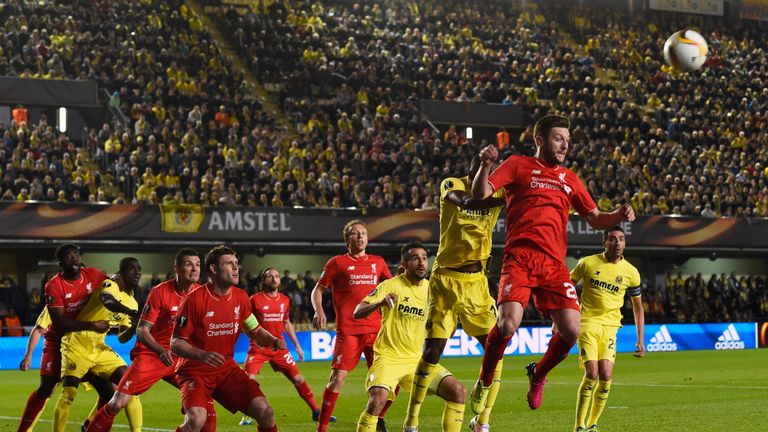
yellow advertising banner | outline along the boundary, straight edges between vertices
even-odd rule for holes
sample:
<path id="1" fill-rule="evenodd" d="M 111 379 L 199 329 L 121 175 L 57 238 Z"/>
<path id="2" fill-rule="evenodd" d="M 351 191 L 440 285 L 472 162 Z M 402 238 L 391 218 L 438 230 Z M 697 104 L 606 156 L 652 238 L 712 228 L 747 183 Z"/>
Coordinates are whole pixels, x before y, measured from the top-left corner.
<path id="1" fill-rule="evenodd" d="M 201 205 L 197 204 L 175 204 L 173 205 L 161 205 L 162 220 L 162 224 L 161 228 L 163 232 L 176 233 L 191 233 L 199 231 L 203 218 L 204 213 Z"/>

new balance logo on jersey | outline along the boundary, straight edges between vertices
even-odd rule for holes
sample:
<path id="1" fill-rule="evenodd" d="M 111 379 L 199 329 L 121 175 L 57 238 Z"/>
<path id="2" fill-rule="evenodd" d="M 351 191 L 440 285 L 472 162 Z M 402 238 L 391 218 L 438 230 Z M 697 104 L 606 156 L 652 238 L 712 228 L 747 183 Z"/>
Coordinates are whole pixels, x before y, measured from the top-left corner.
<path id="1" fill-rule="evenodd" d="M 736 330 L 734 325 L 730 324 L 723 333 L 719 336 L 717 341 L 715 344 L 715 350 L 745 349 L 745 344 Z"/>
<path id="2" fill-rule="evenodd" d="M 355 266 L 349 266 L 347 269 L 347 271 L 353 271 L 355 270 Z"/>
<path id="3" fill-rule="evenodd" d="M 72 297 L 72 293 L 66 293 L 65 295 L 65 299 L 68 299 Z"/>
<path id="4" fill-rule="evenodd" d="M 178 306 L 174 306 L 169 309 L 173 312 L 179 311 L 178 310 Z"/>
<path id="5" fill-rule="evenodd" d="M 541 174 L 541 170 L 540 170 L 534 169 L 536 170 L 532 170 L 532 174 L 537 175 L 537 174 Z"/>
<path id="6" fill-rule="evenodd" d="M 208 313 L 207 311 L 206 317 L 213 317 L 214 315 L 214 311 L 209 311 Z"/>
<path id="7" fill-rule="evenodd" d="M 651 339 L 650 342 L 646 347 L 648 352 L 657 351 L 677 351 L 677 344 L 673 342 L 672 338 L 668 331 L 666 325 L 662 325 L 661 327 Z"/>

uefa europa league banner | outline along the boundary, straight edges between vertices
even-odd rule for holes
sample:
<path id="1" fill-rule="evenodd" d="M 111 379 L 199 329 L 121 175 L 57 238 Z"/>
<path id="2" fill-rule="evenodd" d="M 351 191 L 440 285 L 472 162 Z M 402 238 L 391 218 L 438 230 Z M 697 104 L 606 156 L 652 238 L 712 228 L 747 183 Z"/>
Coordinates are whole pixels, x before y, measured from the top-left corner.
<path id="1" fill-rule="evenodd" d="M 342 226 L 351 219 L 362 219 L 367 223 L 370 241 L 395 244 L 417 239 L 431 244 L 439 240 L 438 211 L 369 210 L 363 209 L 310 209 L 243 207 L 203 207 L 195 205 L 152 206 L 130 205 L 78 205 L 51 203 L 0 203 L 0 239 L 62 239 L 143 241 L 150 240 L 237 241 L 242 243 L 281 242 L 341 242 Z M 631 246 L 729 248 L 768 248 L 768 220 L 755 218 L 721 218 L 641 216 L 635 222 L 622 224 Z M 595 246 L 601 243 L 601 232 L 593 230 L 583 219 L 574 215 L 567 224 L 569 246 Z M 498 222 L 494 234 L 494 244 L 501 245 L 504 241 L 506 222 L 503 216 Z"/>

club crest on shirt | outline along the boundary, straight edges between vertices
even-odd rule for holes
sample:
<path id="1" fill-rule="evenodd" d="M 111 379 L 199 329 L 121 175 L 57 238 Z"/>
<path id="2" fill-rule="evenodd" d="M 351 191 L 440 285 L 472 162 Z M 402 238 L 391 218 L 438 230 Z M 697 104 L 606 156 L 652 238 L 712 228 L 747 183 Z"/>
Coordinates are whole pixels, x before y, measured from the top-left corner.
<path id="1" fill-rule="evenodd" d="M 616 283 L 621 284 L 623 280 L 622 275 L 621 277 L 620 275 L 616 277 L 615 280 Z"/>
<path id="2" fill-rule="evenodd" d="M 240 313 L 240 306 L 235 306 L 234 309 L 234 319 L 237 320 L 239 319 Z"/>
<path id="3" fill-rule="evenodd" d="M 566 174 L 565 172 L 561 172 L 558 176 L 558 177 L 561 182 L 565 182 L 565 178 Z"/>

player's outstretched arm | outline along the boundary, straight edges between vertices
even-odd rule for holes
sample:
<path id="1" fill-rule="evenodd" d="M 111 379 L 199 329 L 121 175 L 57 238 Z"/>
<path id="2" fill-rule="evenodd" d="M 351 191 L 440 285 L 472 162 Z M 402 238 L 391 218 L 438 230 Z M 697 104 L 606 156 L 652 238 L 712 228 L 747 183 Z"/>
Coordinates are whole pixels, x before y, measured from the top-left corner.
<path id="1" fill-rule="evenodd" d="M 313 308 L 315 312 L 313 319 L 313 326 L 316 330 L 320 330 L 324 328 L 327 323 L 327 319 L 322 306 L 322 297 L 324 292 L 327 288 L 321 285 L 317 284 L 314 288 L 311 293 L 311 301 Z"/>
<path id="2" fill-rule="evenodd" d="M 644 309 L 641 296 L 632 296 L 631 298 L 634 318 L 637 334 L 637 341 L 634 356 L 639 357 L 645 357 L 644 338 Z"/>
<path id="3" fill-rule="evenodd" d="M 253 330 L 246 333 L 249 337 L 259 345 L 265 347 L 270 347 L 275 350 L 281 350 L 286 348 L 285 341 L 274 336 L 261 326 Z"/>
<path id="4" fill-rule="evenodd" d="M 163 348 L 155 339 L 151 334 L 151 330 L 154 324 L 143 319 L 140 320 L 136 330 L 137 340 L 158 355 L 158 356 L 165 366 L 171 366 L 173 363 L 172 352 Z"/>
<path id="5" fill-rule="evenodd" d="M 631 222 L 635 220 L 635 214 L 633 209 L 629 204 L 624 204 L 618 209 L 612 212 L 604 212 L 600 211 L 596 208 L 590 212 L 582 215 L 592 228 L 599 230 L 607 229 L 620 223 L 620 222 L 627 221 Z"/>
<path id="6" fill-rule="evenodd" d="M 138 323 L 139 314 L 141 313 L 137 310 L 132 309 L 124 305 L 111 294 L 103 291 L 99 293 L 99 299 L 102 303 L 108 310 L 112 312 L 124 314 L 129 316 Z"/>
<path id="7" fill-rule="evenodd" d="M 393 293 L 388 293 L 382 300 L 373 303 L 369 303 L 365 300 L 358 304 L 355 309 L 353 315 L 355 319 L 359 319 L 364 318 L 368 316 L 375 311 L 378 310 L 386 305 L 391 308 L 394 308 L 396 303 L 398 299 L 397 295 Z"/>
<path id="8" fill-rule="evenodd" d="M 210 366 L 215 367 L 221 366 L 226 360 L 222 354 L 215 352 L 202 350 L 195 347 L 184 339 L 174 336 L 171 340 L 171 349 L 173 353 L 183 358 L 201 361 Z"/>
<path id="9" fill-rule="evenodd" d="M 501 198 L 490 197 L 485 199 L 474 199 L 471 194 L 469 194 L 463 191 L 456 190 L 450 192 L 445 196 L 445 200 L 454 204 L 463 209 L 472 210 L 480 210 L 503 206 L 505 205 L 505 200 Z"/>
<path id="10" fill-rule="evenodd" d="M 26 371 L 30 369 L 31 365 L 32 356 L 34 349 L 37 345 L 44 331 L 43 328 L 36 325 L 31 331 L 29 335 L 25 352 L 19 367 L 21 371 Z"/>
<path id="11" fill-rule="evenodd" d="M 70 319 L 64 316 L 62 307 L 49 307 L 49 313 L 53 324 L 56 329 L 62 332 L 87 331 L 94 331 L 100 333 L 104 333 L 109 330 L 109 322 L 105 320 L 93 321 L 80 321 Z"/>

